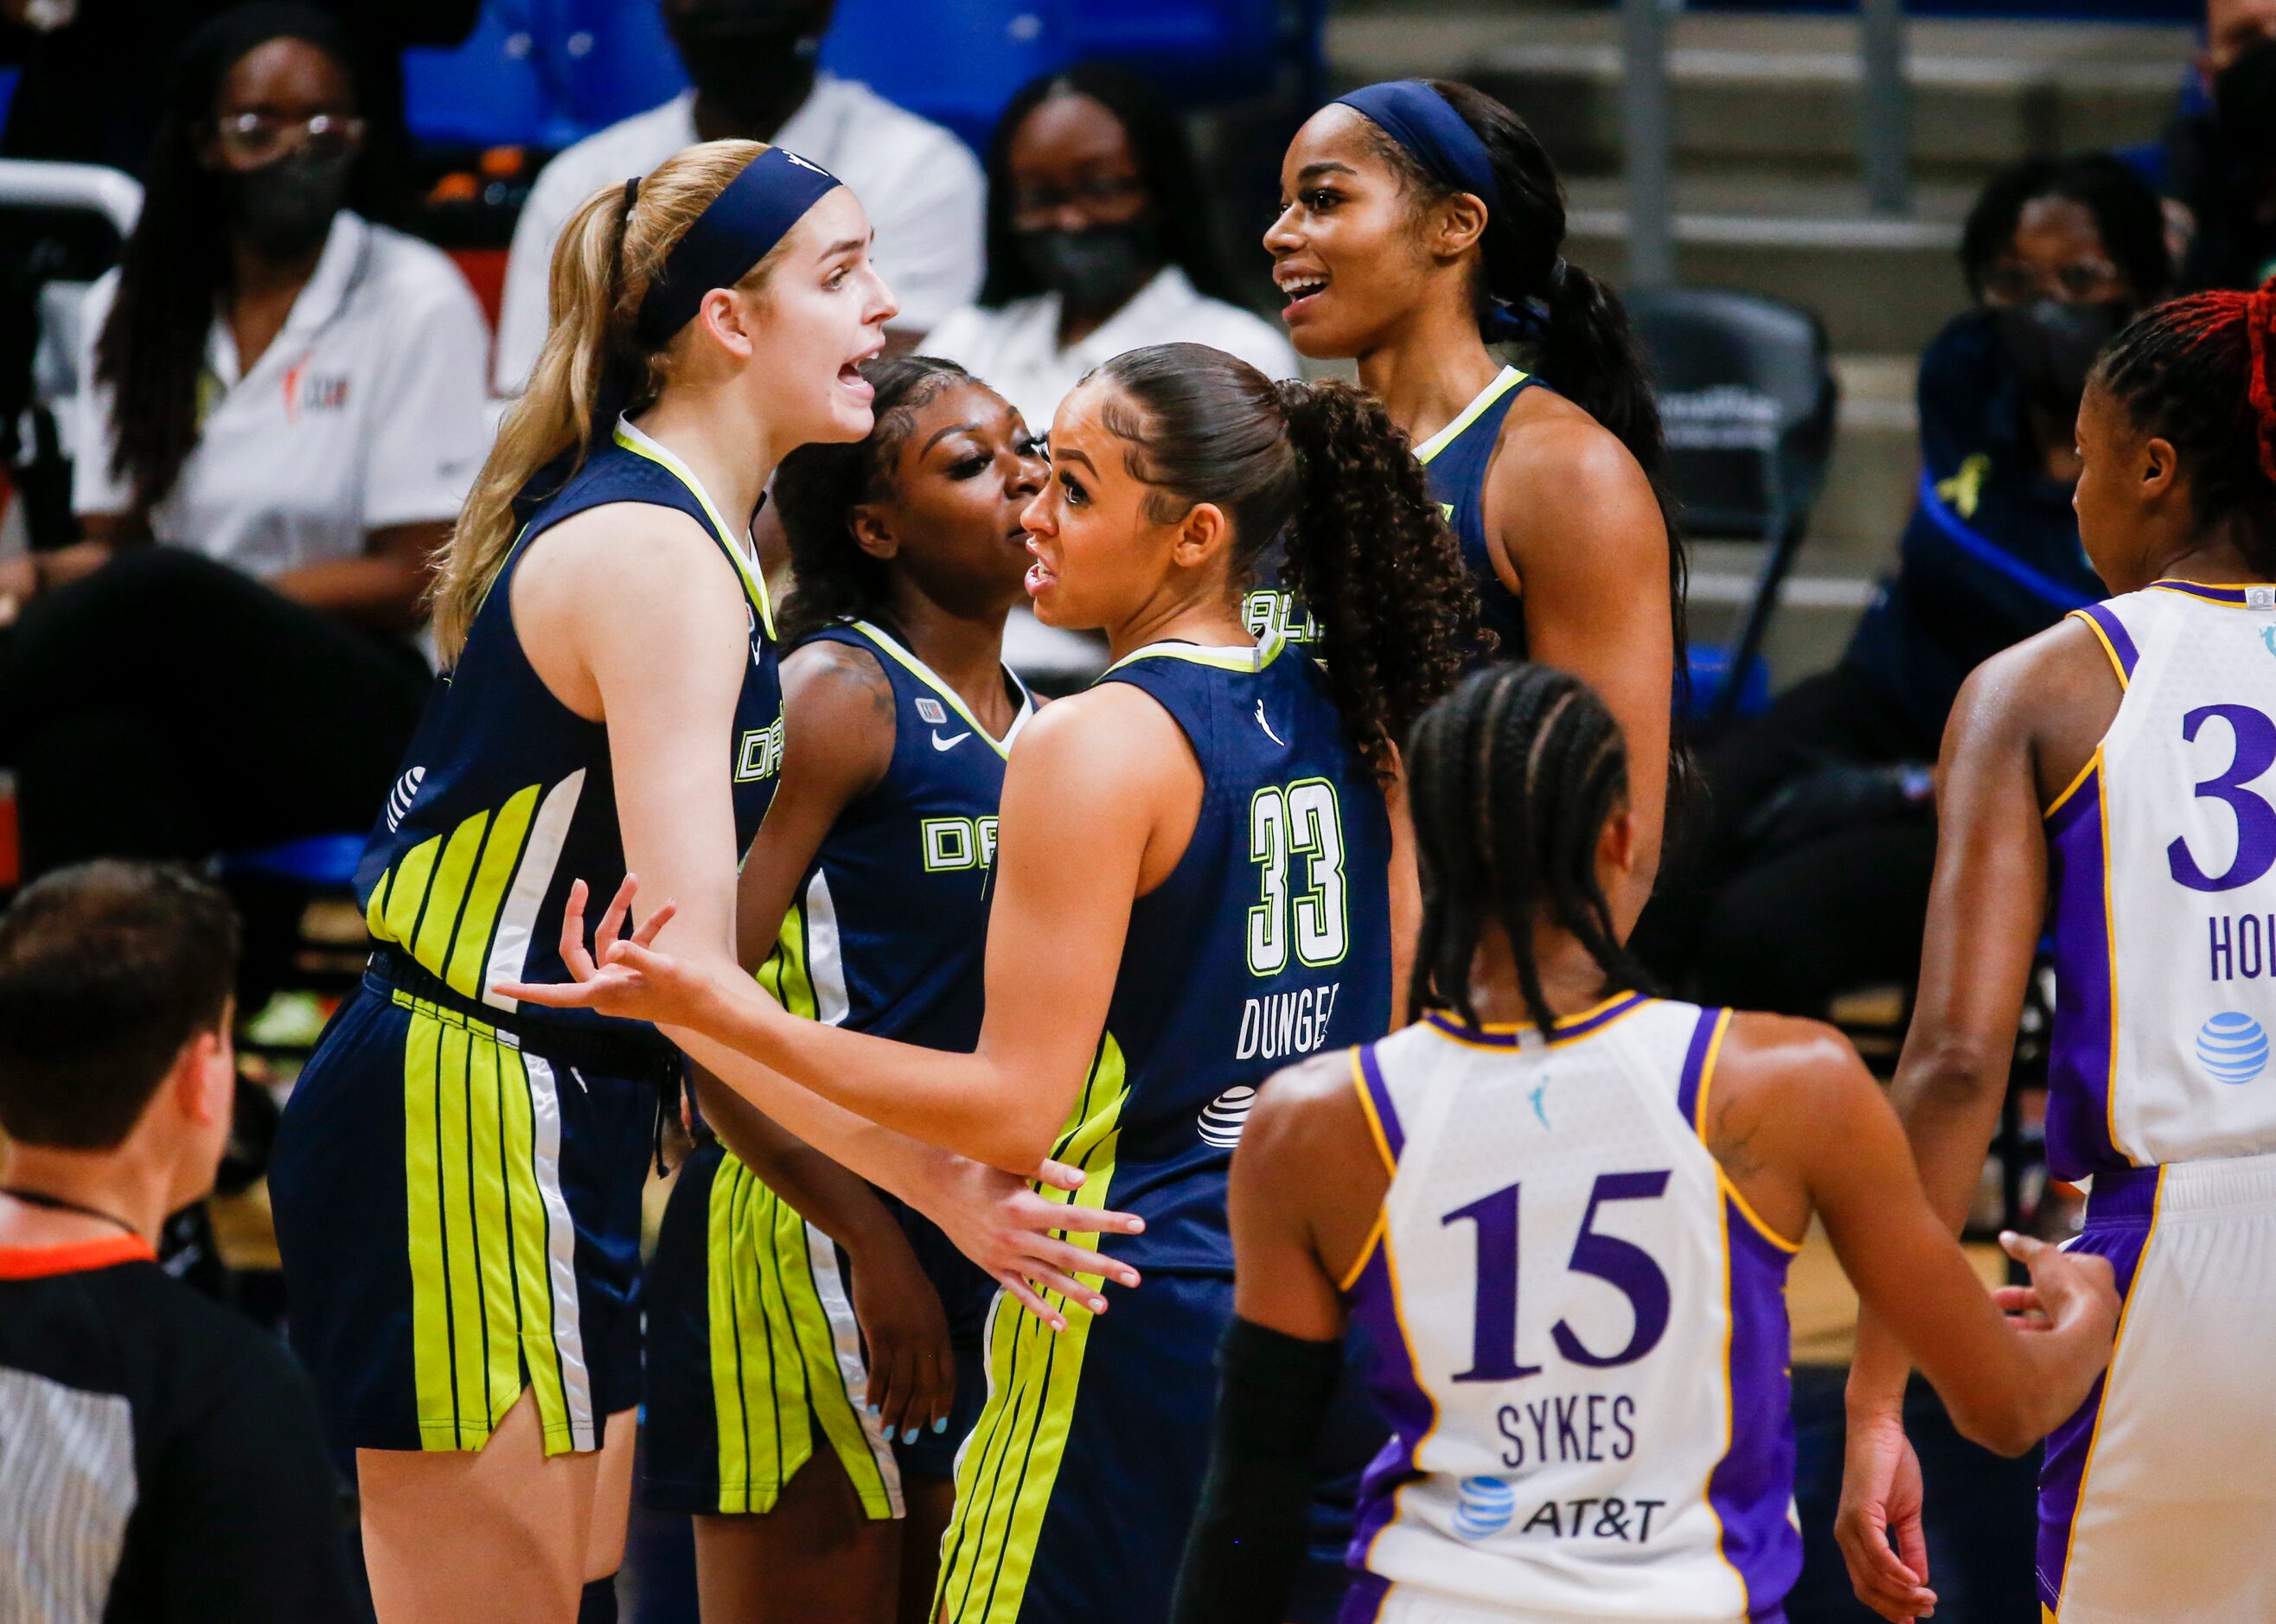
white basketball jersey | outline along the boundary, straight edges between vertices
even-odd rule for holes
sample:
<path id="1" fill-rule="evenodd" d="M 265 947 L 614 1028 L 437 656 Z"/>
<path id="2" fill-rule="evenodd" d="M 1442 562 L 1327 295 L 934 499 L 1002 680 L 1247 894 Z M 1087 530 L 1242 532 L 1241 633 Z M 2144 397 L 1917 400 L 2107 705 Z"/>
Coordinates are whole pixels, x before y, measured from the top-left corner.
<path id="1" fill-rule="evenodd" d="M 2119 1167 L 2276 1152 L 2276 1070 L 2271 1070 L 2270 1031 L 2276 1028 L 2276 586 L 2213 587 L 2170 581 L 2075 612 L 2100 638 L 2125 687 L 2117 714 L 2091 760 L 2047 812 L 2058 998 L 2051 1059 L 2047 1142 L 2051 1171 L 2072 1180 Z"/>
<path id="2" fill-rule="evenodd" d="M 1354 1078 L 1392 1172 L 1377 1237 L 1345 1286 L 1373 1345 L 1372 1393 L 1395 1435 L 1364 1479 L 1352 1562 L 1363 1571 L 1345 1618 L 1735 1620 L 1773 1613 L 1800 1572 L 1802 1544 L 1793 1521 L 1785 1276 L 1794 1248 L 1756 1221 L 1703 1144 L 1697 1129 L 1728 1013 L 1627 995 L 1567 1023 L 1547 1046 L 1530 1028 L 1478 1029 L 1438 1014 L 1354 1053 Z"/>

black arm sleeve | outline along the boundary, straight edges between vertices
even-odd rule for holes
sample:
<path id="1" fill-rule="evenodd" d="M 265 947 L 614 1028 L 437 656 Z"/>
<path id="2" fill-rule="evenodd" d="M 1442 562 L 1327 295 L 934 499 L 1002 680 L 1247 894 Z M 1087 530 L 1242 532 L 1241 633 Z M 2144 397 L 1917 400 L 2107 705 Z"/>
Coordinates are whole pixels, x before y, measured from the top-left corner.
<path id="1" fill-rule="evenodd" d="M 1307 1512 L 1314 1491 L 1310 1459 L 1339 1378 L 1343 1343 L 1301 1340 L 1235 1317 L 1225 1333 L 1218 1355 L 1220 1378 L 1210 1466 L 1183 1558 L 1172 1612 L 1172 1624 L 1279 1624 L 1305 1548 Z"/>

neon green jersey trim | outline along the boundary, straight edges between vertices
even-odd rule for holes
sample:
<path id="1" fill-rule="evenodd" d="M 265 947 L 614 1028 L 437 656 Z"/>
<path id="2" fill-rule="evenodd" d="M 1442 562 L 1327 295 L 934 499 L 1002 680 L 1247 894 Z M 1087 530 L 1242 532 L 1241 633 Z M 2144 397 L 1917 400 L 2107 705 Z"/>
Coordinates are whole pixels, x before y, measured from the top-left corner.
<path id="1" fill-rule="evenodd" d="M 1493 404 L 1528 379 L 1529 374 L 1514 367 L 1506 367 L 1450 422 L 1415 449 L 1414 454 L 1417 462 L 1427 465 Z"/>
<path id="2" fill-rule="evenodd" d="M 776 635 L 769 594 L 762 574 L 733 542 L 733 534 L 692 471 L 673 452 L 621 418 L 614 429 L 615 444 L 665 468 L 687 488 L 706 513 L 719 542 L 733 563 L 756 609 L 767 637 L 771 641 Z"/>
<path id="3" fill-rule="evenodd" d="M 1002 756 L 1007 757 L 1013 740 L 1034 711 L 1034 702 L 1024 684 L 1005 666 L 1021 695 L 1021 705 L 1008 730 L 1000 740 L 981 724 L 959 694 L 921 660 L 875 624 L 857 618 L 847 623 L 874 641 L 878 647 L 937 694 L 970 727 Z"/>
<path id="4" fill-rule="evenodd" d="M 1287 643 L 1285 632 L 1276 627 L 1252 647 L 1206 647 L 1173 641 L 1146 645 L 1112 663 L 1102 675 L 1109 674 L 1137 661 L 1149 658 L 1172 658 L 1230 671 L 1251 672 L 1261 672 L 1275 660 Z"/>

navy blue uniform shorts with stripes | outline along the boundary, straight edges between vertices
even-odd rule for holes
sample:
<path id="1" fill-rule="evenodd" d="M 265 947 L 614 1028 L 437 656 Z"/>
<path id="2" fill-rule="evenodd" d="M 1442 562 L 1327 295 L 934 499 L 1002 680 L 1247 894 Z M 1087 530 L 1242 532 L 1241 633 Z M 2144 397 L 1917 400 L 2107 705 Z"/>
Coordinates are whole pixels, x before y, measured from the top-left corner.
<path id="1" fill-rule="evenodd" d="M 283 1117 L 269 1177 L 293 1347 L 314 1377 L 335 1448 L 479 1450 L 525 1389 L 533 1392 L 548 1454 L 599 1447 L 605 1418 L 639 1402 L 640 1210 L 663 1080 L 677 1063 L 659 1054 L 643 1076 L 639 1052 L 540 1053 L 527 1037 L 423 997 L 374 971 L 336 1015 L 297 1083 Z M 595 1061 L 631 1062 L 611 1072 Z"/>

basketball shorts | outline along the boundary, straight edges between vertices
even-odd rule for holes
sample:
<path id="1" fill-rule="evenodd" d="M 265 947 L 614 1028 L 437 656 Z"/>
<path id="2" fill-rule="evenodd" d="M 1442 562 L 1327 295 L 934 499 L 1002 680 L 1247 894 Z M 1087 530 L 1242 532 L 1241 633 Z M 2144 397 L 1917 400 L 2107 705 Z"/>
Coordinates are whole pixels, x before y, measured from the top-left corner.
<path id="1" fill-rule="evenodd" d="M 2078 1413 L 2048 1438 L 2041 1481 L 2037 1567 L 2044 1618 L 2065 1624 L 2134 1624 L 2187 1619 L 2194 1624 L 2262 1624 L 2276 1616 L 2276 1562 L 2266 1540 L 2276 1514 L 2276 1403 L 2271 1350 L 2276 1347 L 2276 1155 L 2181 1163 L 2094 1176 L 2083 1234 L 2073 1246 L 2111 1260 L 2124 1301 L 2112 1365 Z"/>
<path id="2" fill-rule="evenodd" d="M 1067 1330 L 1056 1334 L 999 1294 L 987 1322 L 988 1400 L 958 1461 L 956 1508 L 944 1544 L 936 1611 L 943 1624 L 1158 1624 L 1168 1613 L 1179 1565 L 1205 1475 L 1217 1390 L 1215 1355 L 1233 1313 L 1233 1280 L 1222 1275 L 1142 1270 L 1136 1290 L 1105 1284 L 1109 1311 L 1097 1317 L 1053 1294 L 1050 1299 L 1066 1317 Z M 1350 1579 L 1341 1548 L 1349 1537 L 1349 1506 L 1315 1505 L 1312 1550 L 1288 1617 L 1301 1624 L 1334 1618 Z"/>
<path id="3" fill-rule="evenodd" d="M 969 1280 L 953 1279 L 944 1292 L 957 1362 L 956 1396 L 948 1427 L 905 1444 L 889 1438 L 866 1406 L 867 1358 L 851 1303 L 849 1264 L 838 1248 L 720 1145 L 702 1144 L 681 1168 L 664 1214 L 646 1286 L 648 1356 L 642 1502 L 657 1512 L 764 1514 L 818 1446 L 832 1452 L 873 1521 L 903 1515 L 902 1474 L 949 1477 L 957 1448 L 977 1415 L 983 1392 L 976 1309 L 964 1315 L 970 1333 L 959 1339 L 955 1301 L 971 1297 Z"/>
<path id="4" fill-rule="evenodd" d="M 375 969 L 333 1019 L 285 1107 L 269 1177 L 294 1348 L 314 1378 L 336 1448 L 479 1450 L 526 1387 L 534 1393 L 548 1454 L 598 1448 L 606 1418 L 639 1402 L 638 1286 L 641 1199 L 662 1089 L 679 1075 L 677 1052 L 606 1034 L 540 1042 L 426 998 Z"/>

